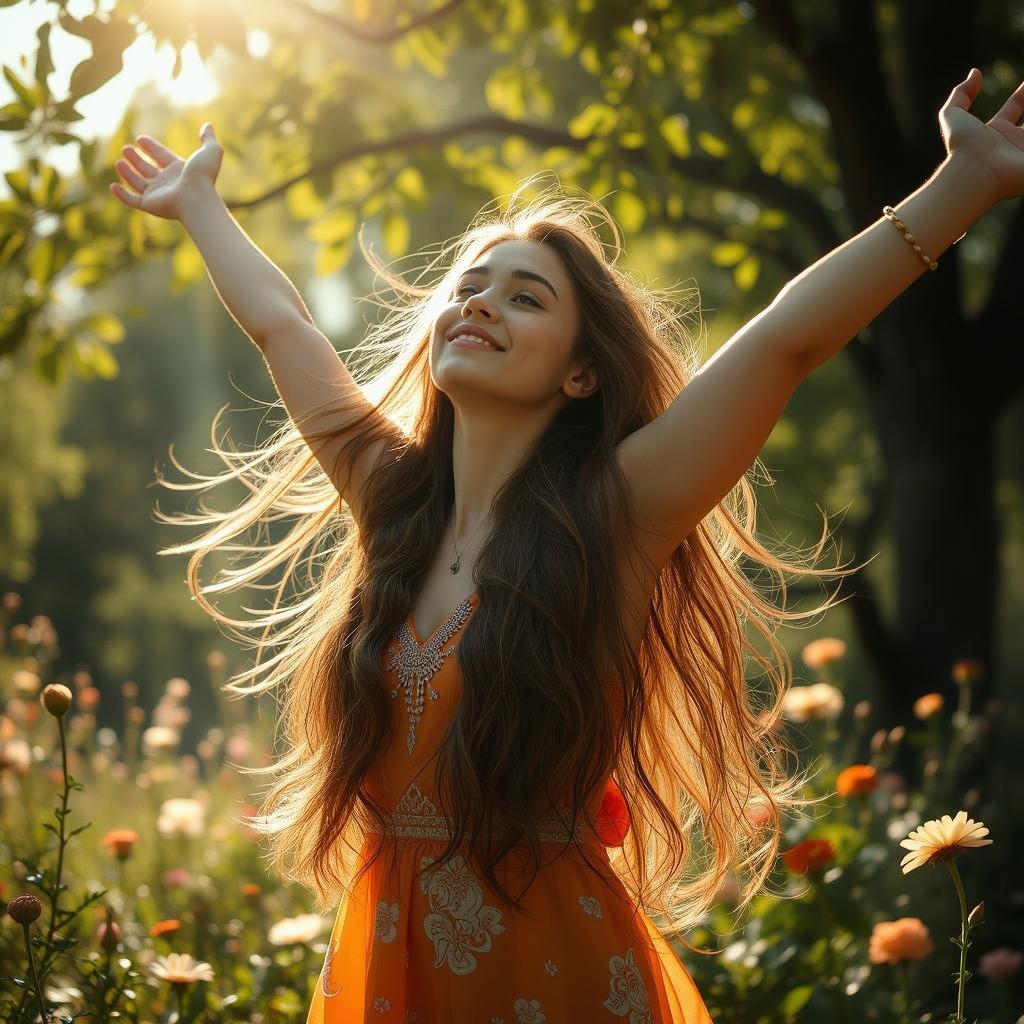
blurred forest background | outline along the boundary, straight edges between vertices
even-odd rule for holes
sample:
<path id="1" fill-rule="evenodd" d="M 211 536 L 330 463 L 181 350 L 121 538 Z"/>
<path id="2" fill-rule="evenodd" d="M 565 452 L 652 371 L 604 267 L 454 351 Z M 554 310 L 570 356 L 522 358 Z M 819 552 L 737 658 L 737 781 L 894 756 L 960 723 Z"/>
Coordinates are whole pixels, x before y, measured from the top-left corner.
<path id="1" fill-rule="evenodd" d="M 63 672 L 87 666 L 104 695 L 135 679 L 145 705 L 172 675 L 201 680 L 209 651 L 225 650 L 231 669 L 246 659 L 188 598 L 182 557 L 160 558 L 156 551 L 187 536 L 154 520 L 153 508 L 174 512 L 195 498 L 159 487 L 155 471 L 182 482 L 167 453 L 198 473 L 221 468 L 208 451 L 212 416 L 229 402 L 230 443 L 246 447 L 264 435 L 275 393 L 260 354 L 225 313 L 184 230 L 124 207 L 107 191 L 121 147 L 144 131 L 184 155 L 196 147 L 201 122 L 212 121 L 227 152 L 218 187 L 247 231 L 298 285 L 319 325 L 344 355 L 378 312 L 365 300 L 375 286 L 354 242 L 356 228 L 400 271 L 418 266 L 416 252 L 457 234 L 480 208 L 542 168 L 606 201 L 627 236 L 623 264 L 657 287 L 699 288 L 706 355 L 767 305 L 788 280 L 915 189 L 942 159 L 937 109 L 973 63 L 986 75 L 974 112 L 987 119 L 1021 79 L 1024 12 L 1020 3 L 973 4 L 740 2 L 403 2 L 268 0 L 260 3 L 119 1 L 1 4 L 0 233 L 0 590 L 21 594 L 24 614 L 51 617 Z M 893 725 L 925 691 L 954 692 L 947 668 L 956 657 L 977 657 L 989 667 L 982 694 L 1017 703 L 1022 663 L 1024 412 L 1017 270 L 1024 244 L 1020 202 L 998 206 L 859 338 L 802 384 L 760 456 L 776 485 L 759 487 L 762 535 L 805 545 L 817 541 L 826 509 L 846 562 L 880 555 L 848 585 L 849 600 L 820 624 L 784 636 L 793 651 L 820 634 L 846 638 L 856 698 L 876 700 Z M 195 691 L 186 746 L 207 727 L 214 696 Z M 790 592 L 793 607 L 823 596 L 816 585 Z M 220 509 L 242 495 L 220 487 L 209 499 Z"/>

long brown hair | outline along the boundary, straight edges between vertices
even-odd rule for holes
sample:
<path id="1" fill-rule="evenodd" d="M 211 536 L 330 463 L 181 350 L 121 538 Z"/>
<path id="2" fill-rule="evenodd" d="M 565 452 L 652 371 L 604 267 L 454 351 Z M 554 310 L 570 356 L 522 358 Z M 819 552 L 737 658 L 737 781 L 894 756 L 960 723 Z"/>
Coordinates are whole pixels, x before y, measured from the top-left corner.
<path id="1" fill-rule="evenodd" d="M 814 551 L 773 555 L 755 537 L 755 497 L 746 475 L 678 547 L 660 573 L 639 651 L 633 650 L 623 622 L 615 553 L 624 541 L 640 551 L 615 448 L 625 437 L 659 415 L 694 375 L 701 361 L 683 309 L 671 294 L 644 287 L 615 266 L 623 245 L 616 223 L 601 202 L 553 186 L 528 201 L 529 178 L 497 211 L 485 209 L 426 268 L 441 275 L 430 285 L 409 284 L 360 248 L 399 298 L 345 361 L 372 405 L 337 464 L 383 436 L 385 453 L 367 479 L 359 527 L 293 422 L 285 422 L 270 441 L 246 454 L 221 450 L 213 423 L 214 449 L 234 469 L 175 489 L 204 489 L 240 477 L 251 494 L 232 512 L 160 517 L 210 527 L 199 539 L 160 552 L 190 553 L 187 584 L 201 606 L 241 637 L 260 630 L 255 665 L 225 685 L 238 698 L 279 686 L 281 756 L 262 771 L 274 777 L 252 827 L 269 836 L 272 865 L 283 878 L 306 885 L 324 911 L 360 880 L 356 859 L 368 821 L 385 819 L 362 781 L 387 737 L 388 715 L 380 654 L 412 605 L 453 506 L 453 404 L 431 381 L 429 359 L 433 325 L 460 275 L 488 248 L 506 239 L 542 242 L 560 255 L 577 291 L 581 322 L 573 353 L 594 361 L 601 384 L 596 394 L 563 407 L 495 498 L 492 522 L 473 573 L 480 605 L 459 639 L 463 698 L 438 753 L 442 803 L 496 893 L 509 900 L 494 869 L 511 844 L 525 843 L 535 868 L 540 854 L 535 812 L 554 802 L 551 780 L 571 789 L 575 816 L 614 774 L 633 825 L 610 861 L 631 898 L 679 936 L 703 916 L 730 871 L 741 875 L 738 912 L 762 889 L 778 855 L 782 815 L 815 802 L 801 796 L 807 778 L 786 771 L 789 743 L 776 729 L 793 671 L 789 656 L 774 635 L 779 623 L 817 616 L 835 604 L 835 594 L 810 611 L 785 611 L 786 574 L 837 576 L 856 570 L 814 568 L 828 533 L 827 521 Z M 251 526 L 287 517 L 293 525 L 272 543 L 229 546 L 253 559 L 205 588 L 197 580 L 203 558 Z M 241 587 L 284 564 L 272 610 L 251 620 L 234 620 L 209 604 L 204 593 Z M 779 580 L 782 607 L 744 573 L 744 558 Z M 308 585 L 288 604 L 281 599 L 305 552 Z M 592 215 L 610 227 L 615 251 L 607 253 Z M 746 657 L 764 671 L 761 686 L 746 678 Z M 494 845 L 492 830 L 498 812 L 508 828 Z M 767 654 L 751 642 L 748 626 L 763 636 Z M 447 861 L 460 843 L 454 837 L 438 861 Z"/>

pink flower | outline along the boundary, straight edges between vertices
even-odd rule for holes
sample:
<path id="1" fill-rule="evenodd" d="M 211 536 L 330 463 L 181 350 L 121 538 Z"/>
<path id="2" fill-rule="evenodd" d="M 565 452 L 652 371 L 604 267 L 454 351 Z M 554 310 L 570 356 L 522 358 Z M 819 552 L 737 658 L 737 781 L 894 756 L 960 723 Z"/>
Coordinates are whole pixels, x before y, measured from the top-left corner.
<path id="1" fill-rule="evenodd" d="M 980 974 L 995 982 L 1008 981 L 1019 973 L 1024 962 L 1024 951 L 1011 949 L 1004 947 L 999 947 L 984 954 L 980 957 L 978 970 Z"/>
<path id="2" fill-rule="evenodd" d="M 192 879 L 191 875 L 187 869 L 179 867 L 174 867 L 167 870 L 164 875 L 164 881 L 167 886 L 174 887 L 183 887 L 189 885 Z"/>

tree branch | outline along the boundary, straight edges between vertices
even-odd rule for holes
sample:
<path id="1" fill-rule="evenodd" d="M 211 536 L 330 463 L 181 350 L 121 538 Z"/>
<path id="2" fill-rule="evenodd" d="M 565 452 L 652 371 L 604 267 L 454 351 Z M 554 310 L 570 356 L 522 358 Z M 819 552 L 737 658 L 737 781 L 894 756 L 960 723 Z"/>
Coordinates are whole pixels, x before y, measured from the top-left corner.
<path id="1" fill-rule="evenodd" d="M 513 121 L 498 115 L 485 115 L 436 128 L 417 130 L 386 139 L 374 140 L 344 147 L 264 192 L 249 199 L 228 199 L 224 201 L 231 210 L 250 209 L 278 197 L 294 184 L 364 156 L 403 152 L 422 146 L 434 148 L 457 137 L 481 133 L 520 137 L 541 147 L 562 147 L 578 152 L 586 150 L 590 140 L 576 138 L 563 130 Z M 738 179 L 728 187 L 785 210 L 813 236 L 816 244 L 826 251 L 840 244 L 835 229 L 823 208 L 807 193 L 761 171 L 755 164 L 751 164 Z M 717 158 L 699 156 L 671 157 L 668 166 L 683 177 L 715 187 L 723 187 L 722 164 Z M 641 150 L 628 151 L 634 166 L 648 170 L 658 170 Z"/>
<path id="2" fill-rule="evenodd" d="M 388 45 L 409 33 L 448 16 L 452 12 L 465 4 L 465 0 L 448 0 L 437 8 L 419 15 L 406 24 L 382 31 L 369 30 L 356 23 L 326 11 L 318 10 L 299 0 L 277 0 L 293 9 L 319 21 L 359 42 L 377 45 Z"/>

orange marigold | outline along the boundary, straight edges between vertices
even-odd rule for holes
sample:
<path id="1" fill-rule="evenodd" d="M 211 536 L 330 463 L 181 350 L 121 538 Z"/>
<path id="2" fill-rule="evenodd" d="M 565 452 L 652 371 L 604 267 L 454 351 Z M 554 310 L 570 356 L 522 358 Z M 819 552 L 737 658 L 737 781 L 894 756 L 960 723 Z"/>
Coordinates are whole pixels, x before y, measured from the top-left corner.
<path id="1" fill-rule="evenodd" d="M 869 959 L 876 964 L 889 963 L 894 964 L 910 960 L 922 960 L 932 952 L 934 947 L 926 926 L 920 919 L 913 917 L 906 917 L 891 921 L 883 921 L 874 925 L 869 945 Z"/>
<path id="2" fill-rule="evenodd" d="M 836 853 L 834 845 L 830 840 L 822 838 L 810 838 L 798 843 L 783 854 L 783 860 L 787 868 L 794 873 L 802 874 L 822 868 L 834 860 Z"/>
<path id="3" fill-rule="evenodd" d="M 878 775 L 876 769 L 870 765 L 856 764 L 843 769 L 838 775 L 836 782 L 836 789 L 839 795 L 845 797 L 870 794 L 878 787 Z"/>
<path id="4" fill-rule="evenodd" d="M 179 931 L 181 927 L 181 922 L 177 919 L 166 919 L 157 922 L 151 926 L 149 933 L 151 937 L 158 937 L 175 933 Z"/>
<path id="5" fill-rule="evenodd" d="M 944 703 L 944 699 L 942 693 L 934 692 L 923 695 L 914 702 L 913 708 L 913 712 L 917 718 L 924 720 L 930 718 L 942 710 Z"/>
<path id="6" fill-rule="evenodd" d="M 101 695 L 100 690 L 94 686 L 85 686 L 77 692 L 77 700 L 79 709 L 85 711 L 90 711 L 95 709 L 99 704 Z"/>
<path id="7" fill-rule="evenodd" d="M 802 657 L 805 664 L 810 668 L 820 668 L 839 660 L 846 654 L 846 644 L 842 639 L 831 637 L 825 637 L 810 642 L 802 649 Z"/>
<path id="8" fill-rule="evenodd" d="M 103 836 L 101 843 L 120 860 L 128 859 L 140 837 L 136 831 L 128 829 L 115 829 Z"/>
<path id="9" fill-rule="evenodd" d="M 963 658 L 954 662 L 952 669 L 952 677 L 957 684 L 964 685 L 969 684 L 973 682 L 982 674 L 983 666 L 979 659 Z"/>

